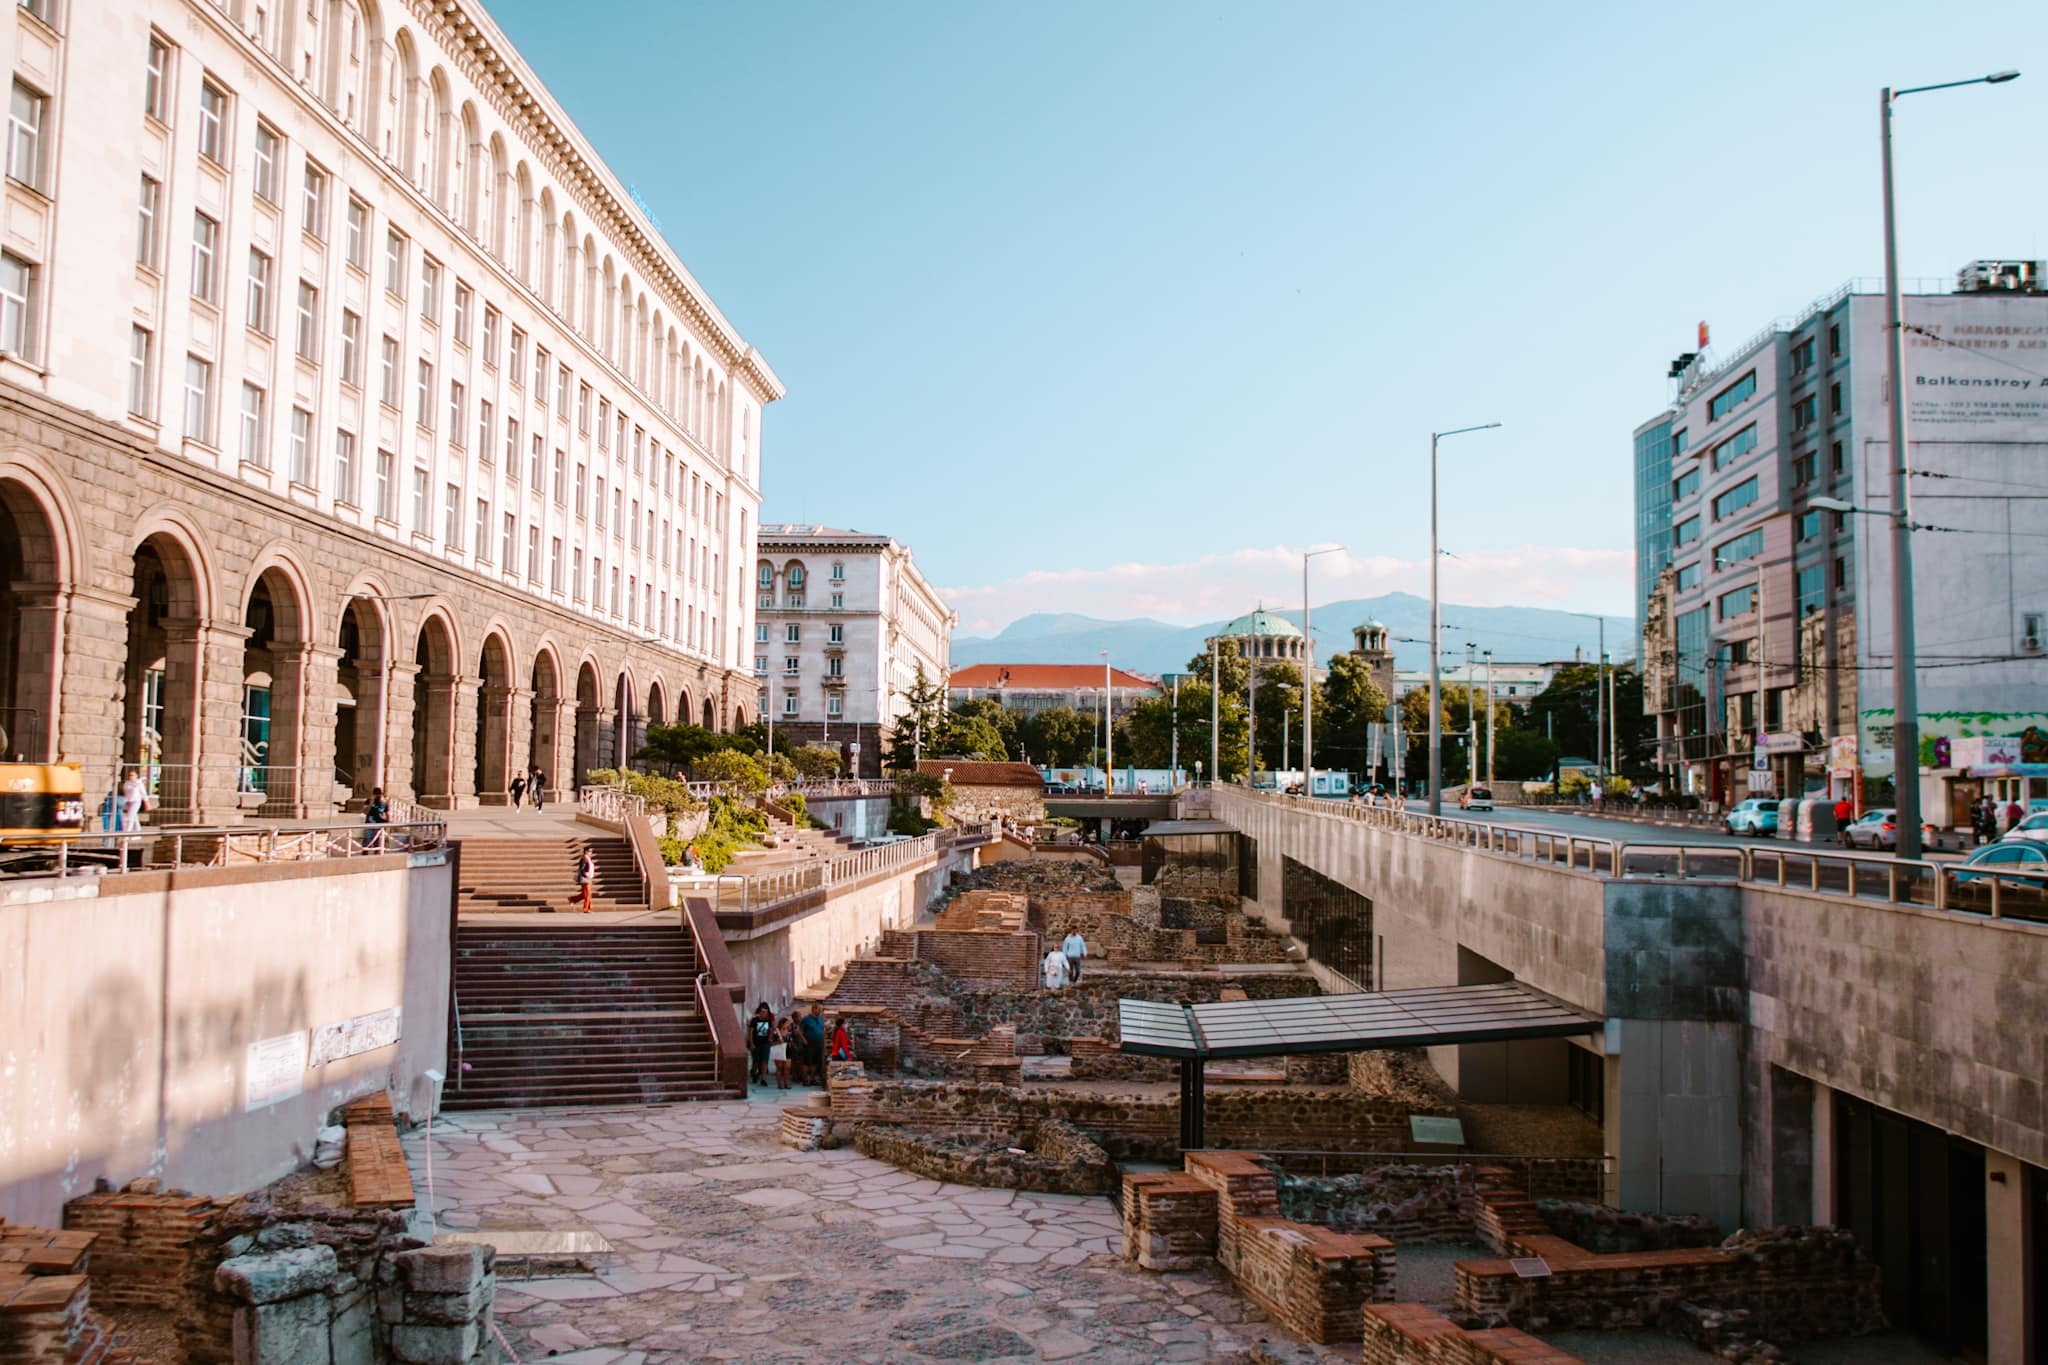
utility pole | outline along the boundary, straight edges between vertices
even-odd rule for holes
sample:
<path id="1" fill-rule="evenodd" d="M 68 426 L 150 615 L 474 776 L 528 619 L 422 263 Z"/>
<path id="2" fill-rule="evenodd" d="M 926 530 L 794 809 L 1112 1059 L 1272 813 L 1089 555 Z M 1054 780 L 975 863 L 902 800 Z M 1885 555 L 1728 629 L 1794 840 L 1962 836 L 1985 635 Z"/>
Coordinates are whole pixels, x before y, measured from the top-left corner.
<path id="1" fill-rule="evenodd" d="M 1487 783 L 1490 787 L 1494 780 L 1495 726 L 1493 676 L 1493 652 L 1489 649 L 1484 651 L 1486 667 L 1487 753 L 1485 770 Z"/>
<path id="2" fill-rule="evenodd" d="M 1256 627 L 1258 618 L 1255 613 L 1253 620 L 1252 648 L 1246 651 L 1248 659 L 1248 680 L 1247 687 L 1248 709 L 1248 764 L 1246 785 L 1249 789 L 1255 785 L 1254 776 L 1256 769 L 1256 727 L 1257 641 Z"/>
<path id="3" fill-rule="evenodd" d="M 1479 770 L 1479 752 L 1477 744 L 1477 711 L 1474 704 L 1475 644 L 1468 642 L 1465 647 L 1466 653 L 1466 669 L 1464 681 L 1468 711 L 1468 761 L 1466 779 L 1467 790 L 1476 783 Z"/>
<path id="4" fill-rule="evenodd" d="M 1177 704 L 1179 675 L 1177 673 L 1172 680 L 1170 708 L 1171 721 L 1170 742 L 1169 788 L 1178 788 L 1178 745 L 1177 741 L 1178 719 L 1178 708 Z"/>
<path id="5" fill-rule="evenodd" d="M 1605 689 L 1607 657 L 1604 644 L 1604 616 L 1598 618 L 1599 625 L 1598 642 L 1598 663 L 1596 673 L 1596 719 L 1595 752 L 1593 757 L 1603 779 L 1607 774 L 1603 763 L 1604 752 L 1603 741 L 1607 725 L 1606 714 L 1606 693 Z"/>
<path id="6" fill-rule="evenodd" d="M 1101 652 L 1104 662 L 1104 744 L 1105 796 L 1114 795 L 1113 760 L 1113 720 L 1111 670 L 1108 650 Z"/>
<path id="7" fill-rule="evenodd" d="M 1292 708 L 1283 708 L 1283 747 L 1279 771 L 1283 773 L 1289 769 L 1288 757 L 1290 745 Z"/>
<path id="8" fill-rule="evenodd" d="M 1209 642 L 1212 668 L 1210 735 L 1210 781 L 1220 783 L 1221 777 L 1219 764 L 1220 664 L 1216 642 L 1213 636 Z"/>
<path id="9" fill-rule="evenodd" d="M 1438 532 L 1439 475 L 1438 446 L 1441 437 L 1500 427 L 1497 422 L 1431 434 L 1430 466 L 1430 589 L 1431 609 L 1430 634 L 1429 815 L 1441 815 L 1441 711 L 1440 688 L 1441 603 L 1439 587 L 1439 566 L 1440 552 Z"/>
<path id="10" fill-rule="evenodd" d="M 1309 562 L 1316 555 L 1341 552 L 1344 546 L 1334 546 L 1303 552 L 1303 634 L 1304 638 L 1303 715 L 1304 794 L 1311 797 L 1315 794 L 1313 785 L 1314 771 L 1312 737 L 1314 651 L 1309 594 Z"/>

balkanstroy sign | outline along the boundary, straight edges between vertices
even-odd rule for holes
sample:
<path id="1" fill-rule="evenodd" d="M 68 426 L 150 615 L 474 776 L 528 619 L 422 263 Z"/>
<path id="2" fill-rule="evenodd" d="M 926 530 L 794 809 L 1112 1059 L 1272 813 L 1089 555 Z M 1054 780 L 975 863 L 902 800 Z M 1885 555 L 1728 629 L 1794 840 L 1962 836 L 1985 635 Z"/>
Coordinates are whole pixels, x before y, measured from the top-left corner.
<path id="1" fill-rule="evenodd" d="M 2012 294 L 1913 297 L 1905 301 L 1908 328 L 1905 384 L 1910 422 L 1915 439 L 1986 441 L 2041 438 L 2048 425 L 2048 341 L 2048 298 L 2033 308 L 2015 309 Z M 1876 306 L 1864 312 L 1857 340 L 1882 355 L 1883 301 L 1873 300 Z"/>

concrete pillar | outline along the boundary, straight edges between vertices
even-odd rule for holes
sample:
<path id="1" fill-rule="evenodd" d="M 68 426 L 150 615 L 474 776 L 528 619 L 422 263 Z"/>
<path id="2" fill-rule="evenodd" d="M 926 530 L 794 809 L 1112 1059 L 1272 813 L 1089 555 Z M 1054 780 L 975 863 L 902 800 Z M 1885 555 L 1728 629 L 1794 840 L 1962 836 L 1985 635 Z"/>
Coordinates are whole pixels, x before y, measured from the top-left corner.
<path id="1" fill-rule="evenodd" d="M 385 702 L 382 784 L 388 797 L 414 801 L 420 798 L 413 785 L 413 728 L 416 691 L 420 670 L 417 664 L 393 662 L 388 669 Z"/>
<path id="2" fill-rule="evenodd" d="M 2034 1245 L 2028 1182 L 2048 1177 L 2015 1158 L 1987 1149 L 1985 1156 L 1988 1365 L 2026 1365 L 2044 1358 L 2036 1351 L 2048 1334 L 2048 1305 L 2032 1303 L 2033 1269 L 2030 1256 Z"/>
<path id="3" fill-rule="evenodd" d="M 30 623 L 25 609 L 18 677 L 31 689 L 41 716 L 43 756 L 79 762 L 86 768 L 88 808 L 96 808 L 95 783 L 108 781 L 125 754 L 121 753 L 126 686 L 128 615 L 135 602 L 130 595 L 80 589 L 53 602 L 46 610 L 37 608 L 38 623 Z M 47 648 L 49 658 L 31 658 L 32 648 Z"/>
<path id="4" fill-rule="evenodd" d="M 511 722 L 511 709 L 516 690 L 501 686 L 483 686 L 476 691 L 477 722 L 471 731 L 480 747 L 471 775 L 481 774 L 475 794 L 479 805 L 502 806 L 509 804 L 509 783 L 513 771 L 512 762 L 514 727 Z"/>
<path id="5" fill-rule="evenodd" d="M 1815 1083 L 1812 1096 L 1812 1188 L 1813 1202 L 1810 1221 L 1817 1225 L 1834 1225 L 1837 1220 L 1836 1187 L 1836 1132 L 1834 1091 L 1831 1087 Z"/>
<path id="6" fill-rule="evenodd" d="M 603 707 L 592 713 L 595 732 L 590 766 L 594 768 L 616 768 L 620 766 L 617 751 L 617 712 L 615 708 Z M 577 774 L 579 781 L 583 775 Z"/>
<path id="7" fill-rule="evenodd" d="M 300 750 L 301 796 L 309 818 L 322 818 L 337 811 L 336 772 L 338 766 L 336 747 L 339 704 L 338 666 L 341 655 L 339 648 L 315 644 L 307 649 L 304 665 L 304 703 L 299 744 Z"/>
<path id="8" fill-rule="evenodd" d="M 15 646 L 13 694 L 0 696 L 0 727 L 8 732 L 0 760 L 46 761 L 56 753 L 61 712 L 61 674 L 66 642 L 69 596 L 53 584 L 20 584 L 15 587 L 5 608 L 16 614 L 19 626 Z"/>
<path id="9" fill-rule="evenodd" d="M 476 773 L 479 692 L 480 677 L 459 674 L 452 682 L 451 712 L 450 801 L 444 809 L 471 808 L 477 804 Z"/>
<path id="10" fill-rule="evenodd" d="M 1610 1018 L 1609 1045 L 1619 1041 L 1620 1104 L 1608 1110 L 1608 1150 L 1618 1158 L 1619 1207 L 1635 1211 L 1699 1214 L 1730 1231 L 1742 1225 L 1741 1026 L 1738 1022 Z"/>
<path id="11" fill-rule="evenodd" d="M 508 764 L 505 775 L 508 786 L 512 776 L 524 774 L 532 763 L 532 728 L 529 722 L 533 704 L 533 694 L 529 688 L 514 688 L 509 691 L 506 709 L 506 721 Z"/>
<path id="12" fill-rule="evenodd" d="M 542 772 L 547 800 L 562 800 L 573 783 L 571 748 L 577 720 L 574 699 L 557 694 L 552 697 L 542 697 L 534 714 L 527 761 L 529 765 L 538 765 Z"/>
<path id="13" fill-rule="evenodd" d="M 237 823 L 244 815 L 239 786 L 243 766 L 242 723 L 245 658 L 251 631 L 244 625 L 219 622 L 201 626 L 198 631 L 201 671 L 197 720 L 199 736 L 195 818 L 207 823 Z M 166 716 L 170 713 L 171 682 L 166 678 Z"/>

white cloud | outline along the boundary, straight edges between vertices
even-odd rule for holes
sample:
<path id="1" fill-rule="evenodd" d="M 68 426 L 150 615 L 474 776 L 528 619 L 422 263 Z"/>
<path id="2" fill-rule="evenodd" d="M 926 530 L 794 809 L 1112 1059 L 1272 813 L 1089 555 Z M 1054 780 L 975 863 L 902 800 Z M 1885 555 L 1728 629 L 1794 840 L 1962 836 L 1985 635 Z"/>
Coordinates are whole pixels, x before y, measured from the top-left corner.
<path id="1" fill-rule="evenodd" d="M 1280 609 L 1300 607 L 1302 553 L 1300 547 L 1249 547 L 1174 564 L 1123 563 L 1103 567 L 1036 570 L 995 583 L 941 588 L 942 596 L 959 611 L 961 634 L 991 635 L 1022 615 L 1071 612 L 1109 619 L 1148 617 L 1175 624 L 1189 624 L 1237 615 L 1260 603 Z M 1634 558 L 1631 550 L 1525 545 L 1517 547 L 1446 554 L 1441 567 L 1441 590 L 1444 600 L 1474 606 L 1538 606 L 1632 615 Z M 1317 557 L 1311 569 L 1312 601 L 1325 602 L 1401 591 L 1428 594 L 1428 561 L 1337 552 Z"/>

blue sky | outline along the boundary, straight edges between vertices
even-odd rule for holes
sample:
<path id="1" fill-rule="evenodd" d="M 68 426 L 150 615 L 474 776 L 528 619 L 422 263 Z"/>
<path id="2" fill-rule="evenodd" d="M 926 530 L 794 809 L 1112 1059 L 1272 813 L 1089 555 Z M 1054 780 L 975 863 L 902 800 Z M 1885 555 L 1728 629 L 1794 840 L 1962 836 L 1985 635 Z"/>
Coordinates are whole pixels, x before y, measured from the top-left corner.
<path id="1" fill-rule="evenodd" d="M 1900 105 L 1901 273 L 1943 277 L 1976 256 L 2048 258 L 2048 186 L 2038 150 L 2048 122 L 2048 4 L 1478 5 L 1034 3 L 720 3 L 491 0 L 492 13 L 618 174 L 638 189 L 697 278 L 790 386 L 766 418 L 764 515 L 896 534 L 960 609 L 962 633 L 985 633 L 1033 609 L 1196 621 L 1299 597 L 1301 548 L 1342 543 L 1349 553 L 1316 560 L 1316 601 L 1427 587 L 1428 431 L 1490 420 L 1505 427 L 1445 444 L 1446 597 L 1633 614 L 1630 430 L 1666 399 L 1665 368 L 1705 319 L 1726 347 L 1851 278 L 1881 272 L 1876 91 L 2021 67 L 2020 82 L 1919 96 Z"/>

